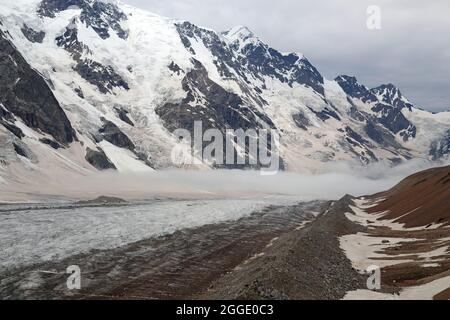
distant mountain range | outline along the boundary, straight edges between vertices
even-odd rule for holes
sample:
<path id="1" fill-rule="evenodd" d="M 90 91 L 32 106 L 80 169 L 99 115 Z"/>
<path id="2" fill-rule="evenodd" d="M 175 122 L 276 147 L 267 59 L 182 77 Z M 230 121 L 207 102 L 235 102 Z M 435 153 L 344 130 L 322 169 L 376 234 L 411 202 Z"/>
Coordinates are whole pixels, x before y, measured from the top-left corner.
<path id="1" fill-rule="evenodd" d="M 353 76 L 342 75 L 333 80 L 326 80 L 307 58 L 298 53 L 282 53 L 266 44 L 244 26 L 220 33 L 196 26 L 189 22 L 172 20 L 137 9 L 117 1 L 83 0 L 0 0 L 0 176 L 19 179 L 31 175 L 48 176 L 75 174 L 86 175 L 99 170 L 150 171 L 173 167 L 170 157 L 173 147 L 180 143 L 172 133 L 177 127 L 192 130 L 194 121 L 203 121 L 203 129 L 214 128 L 220 130 L 269 128 L 277 131 L 281 138 L 280 152 L 284 169 L 295 171 L 320 171 L 337 162 L 344 162 L 354 166 L 382 162 L 394 165 L 416 158 L 438 161 L 448 160 L 450 141 L 450 112 L 434 114 L 414 106 L 394 84 L 384 84 L 370 90 Z"/>

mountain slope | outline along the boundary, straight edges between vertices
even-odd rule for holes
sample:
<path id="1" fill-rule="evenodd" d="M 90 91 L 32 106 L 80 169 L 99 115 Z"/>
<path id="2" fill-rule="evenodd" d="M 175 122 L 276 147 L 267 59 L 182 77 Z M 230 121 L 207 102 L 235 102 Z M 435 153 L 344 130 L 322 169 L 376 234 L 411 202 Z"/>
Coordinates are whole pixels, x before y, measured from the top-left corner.
<path id="1" fill-rule="evenodd" d="M 145 12 L 116 1 L 84 0 L 18 0 L 13 2 L 0 0 L 0 21 L 4 46 L 14 47 L 31 67 L 26 77 L 40 76 L 31 86 L 33 92 L 42 92 L 42 98 L 55 96 L 54 110 L 59 110 L 51 122 L 34 122 L 17 111 L 11 111 L 18 105 L 6 100 L 6 90 L 12 80 L 5 84 L 2 77 L 2 125 L 0 130 L 2 150 L 11 150 L 19 144 L 30 152 L 1 151 L 4 176 L 25 176 L 32 165 L 34 171 L 47 174 L 42 163 L 46 161 L 64 171 L 75 166 L 85 174 L 105 169 L 116 169 L 120 171 L 145 171 L 190 165 L 174 164 L 170 157 L 176 145 L 187 146 L 171 133 L 176 129 L 187 129 L 193 133 L 193 121 L 203 121 L 203 130 L 214 128 L 224 132 L 228 129 L 273 129 L 282 137 L 279 151 L 284 169 L 300 171 L 322 171 L 339 161 L 361 166 L 376 162 L 395 164 L 416 158 L 439 161 L 448 157 L 450 113 L 433 114 L 416 108 L 391 83 L 371 90 L 358 83 L 355 77 L 341 76 L 332 81 L 325 79 L 306 57 L 297 53 L 283 54 L 267 45 L 245 27 L 237 27 L 222 33 L 198 27 L 186 21 L 176 21 Z M 23 105 L 39 120 L 39 111 Z M 52 149 L 44 158 L 38 155 Z M 204 168 L 212 166 L 207 163 L 199 166 Z"/>
<path id="2" fill-rule="evenodd" d="M 450 166 L 427 170 L 416 174 L 405 179 L 392 189 L 369 197 L 355 199 L 346 214 L 348 219 L 365 228 L 366 231 L 340 237 L 341 246 L 353 264 L 354 268 L 363 272 L 372 264 L 381 267 L 381 279 L 382 285 L 381 292 L 359 290 L 348 293 L 347 298 L 352 299 L 437 299 L 448 300 L 450 296 L 450 227 L 450 204 L 448 200 L 450 195 Z"/>
<path id="3" fill-rule="evenodd" d="M 406 179 L 389 191 L 376 195 L 375 198 L 383 198 L 384 200 L 368 210 L 369 213 L 389 212 L 383 218 L 401 223 L 410 228 L 417 227 L 424 227 L 434 225 L 450 225 L 450 191 L 450 167 L 444 167 L 442 168 L 436 168 L 418 173 Z"/>

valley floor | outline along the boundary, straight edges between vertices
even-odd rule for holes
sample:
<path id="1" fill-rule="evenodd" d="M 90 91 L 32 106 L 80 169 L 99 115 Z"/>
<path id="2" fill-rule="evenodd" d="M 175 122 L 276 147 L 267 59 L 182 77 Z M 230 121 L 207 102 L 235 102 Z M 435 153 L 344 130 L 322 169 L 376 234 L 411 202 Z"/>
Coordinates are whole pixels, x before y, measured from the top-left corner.
<path id="1" fill-rule="evenodd" d="M 145 212 L 159 212 L 165 203 L 100 206 L 82 206 L 78 208 L 35 208 L 0 206 L 0 217 L 3 226 L 9 225 L 9 230 L 1 230 L 2 238 L 7 234 L 15 241 L 2 242 L 2 267 L 0 271 L 0 299 L 300 299 L 443 299 L 448 299 L 450 284 L 448 272 L 450 258 L 446 252 L 450 229 L 414 230 L 394 230 L 378 226 L 376 221 L 363 215 L 362 201 L 348 196 L 337 202 L 317 201 L 300 203 L 293 205 L 243 204 L 236 200 L 233 205 L 239 208 L 239 214 L 205 222 L 199 212 L 220 208 L 220 201 L 187 201 L 171 202 L 171 209 L 185 207 L 184 211 L 169 222 L 155 217 L 150 224 L 142 224 L 150 218 Z M 377 292 L 366 290 L 368 275 L 363 272 L 371 264 L 382 266 L 382 289 Z M 81 290 L 68 290 L 66 268 L 75 264 L 81 268 Z M 28 219 L 37 229 L 28 229 L 27 244 L 12 221 L 19 221 L 22 214 L 22 223 Z M 38 226 L 58 224 L 67 219 L 71 222 L 58 229 L 39 230 Z M 152 234 L 152 223 L 155 230 L 166 224 L 166 234 Z M 118 232 L 123 235 L 122 244 L 110 242 Z M 134 218 L 134 224 L 125 226 L 131 214 Z M 74 223 L 80 219 L 86 222 L 84 226 Z M 61 243 L 73 248 L 62 250 Z M 122 212 L 128 219 L 118 220 Z M 109 228 L 109 224 L 116 225 L 116 230 Z M 220 210 L 231 210 L 225 206 Z"/>
<path id="2" fill-rule="evenodd" d="M 51 209 L 44 207 L 35 208 L 3 206 L 0 216 L 2 228 L 0 233 L 3 239 L 0 275 L 0 295 L 1 299 L 30 298 L 42 299 L 63 298 L 92 299 L 98 298 L 155 299 L 189 298 L 205 293 L 212 282 L 245 261 L 258 254 L 275 238 L 300 226 L 306 221 L 312 221 L 328 202 L 310 202 L 286 207 L 286 200 L 277 199 L 284 205 L 276 205 L 276 199 L 254 200 L 233 199 L 235 200 L 166 201 L 150 204 L 107 206 L 84 206 L 77 208 L 59 207 Z M 66 267 L 76 265 L 81 269 L 82 291 L 69 291 L 66 286 Z M 155 230 L 165 230 L 161 236 Z"/>

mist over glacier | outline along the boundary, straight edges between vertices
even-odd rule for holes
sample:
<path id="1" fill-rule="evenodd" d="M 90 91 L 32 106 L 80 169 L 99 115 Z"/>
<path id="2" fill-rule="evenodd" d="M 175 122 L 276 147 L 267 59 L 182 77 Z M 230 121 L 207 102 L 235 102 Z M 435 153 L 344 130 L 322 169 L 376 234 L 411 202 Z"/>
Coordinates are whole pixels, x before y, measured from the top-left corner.
<path id="1" fill-rule="evenodd" d="M 158 198 L 189 199 L 208 199 L 221 198 L 283 196 L 294 198 L 299 201 L 322 200 L 336 200 L 347 194 L 361 196 L 387 190 L 412 173 L 431 167 L 429 162 L 415 160 L 393 168 L 380 163 L 372 165 L 365 168 L 352 168 L 344 163 L 338 163 L 326 173 L 308 173 L 280 172 L 272 176 L 262 176 L 259 171 L 227 170 L 206 170 L 202 171 L 174 170 L 159 171 L 144 173 L 127 173 L 105 172 L 87 176 L 81 176 L 73 177 L 68 181 L 62 178 L 50 184 L 42 185 L 21 185 L 16 187 L 12 184 L 6 184 L 8 190 L 4 190 L 1 201 L 11 201 L 8 197 L 8 193 L 14 193 L 16 197 L 16 202 L 25 201 L 41 201 L 48 202 L 55 199 L 54 195 L 58 195 L 59 199 L 67 200 L 90 199 L 103 195 L 119 197 L 128 200 L 146 200 Z M 22 199 L 16 196 L 21 195 Z"/>

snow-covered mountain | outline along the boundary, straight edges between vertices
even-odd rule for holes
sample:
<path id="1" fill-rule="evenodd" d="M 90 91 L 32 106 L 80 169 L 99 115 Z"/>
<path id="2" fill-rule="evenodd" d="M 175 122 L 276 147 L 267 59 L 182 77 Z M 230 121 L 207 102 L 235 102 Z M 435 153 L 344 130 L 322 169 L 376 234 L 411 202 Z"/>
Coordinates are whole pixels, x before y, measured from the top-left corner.
<path id="1" fill-rule="evenodd" d="M 437 161 L 448 157 L 450 142 L 450 112 L 435 114 L 416 108 L 392 83 L 370 89 L 359 83 L 356 78 L 344 75 L 332 80 L 326 80 L 305 56 L 295 53 L 282 53 L 266 44 L 245 27 L 236 27 L 222 33 L 198 27 L 186 21 L 176 21 L 146 12 L 113 0 L 0 0 L 0 176 L 31 181 L 38 177 L 53 177 L 58 172 L 67 177 L 109 169 L 121 171 L 148 171 L 174 167 L 170 157 L 173 147 L 181 143 L 172 133 L 177 128 L 193 129 L 194 120 L 203 120 L 203 129 L 216 128 L 223 132 L 227 129 L 272 128 L 281 135 L 280 153 L 285 169 L 299 171 L 320 171 L 337 162 L 361 165 L 383 161 L 394 165 L 417 157 Z"/>

